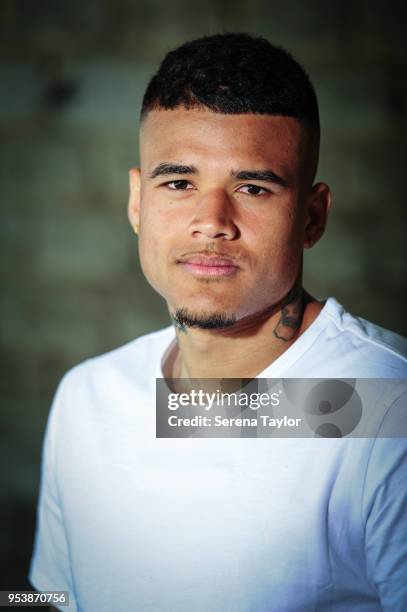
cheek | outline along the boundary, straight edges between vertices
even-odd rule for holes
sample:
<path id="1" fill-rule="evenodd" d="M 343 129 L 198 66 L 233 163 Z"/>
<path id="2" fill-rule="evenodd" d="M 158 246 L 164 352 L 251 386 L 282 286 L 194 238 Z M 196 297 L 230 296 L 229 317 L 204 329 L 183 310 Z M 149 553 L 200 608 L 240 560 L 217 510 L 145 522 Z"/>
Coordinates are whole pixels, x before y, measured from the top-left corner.
<path id="1" fill-rule="evenodd" d="M 168 229 L 173 227 L 173 222 L 177 217 L 177 203 L 163 196 L 161 192 L 151 192 L 147 191 L 142 197 L 140 208 L 140 225 L 144 226 L 145 232 L 151 239 L 155 239 L 159 236 L 165 233 Z"/>
<path id="2" fill-rule="evenodd" d="M 188 234 L 187 229 L 190 212 L 186 206 L 180 206 L 180 203 L 163 197 L 159 194 L 152 194 L 144 201 L 149 203 L 141 203 L 140 227 L 141 231 L 140 238 L 142 254 L 145 259 L 154 261 L 158 267 L 168 264 L 168 257 L 172 250 L 187 238 Z"/>
<path id="3" fill-rule="evenodd" d="M 156 218 L 153 223 L 149 213 L 142 213 L 140 221 L 139 246 L 139 253 L 140 263 L 144 274 L 150 283 L 157 289 L 155 282 L 159 277 L 159 265 L 162 258 L 160 252 L 165 239 L 165 235 Z"/>
<path id="4" fill-rule="evenodd" d="M 250 227 L 251 243 L 251 247 L 252 251 L 262 254 L 262 258 L 276 258 L 280 259 L 286 257 L 290 258 L 291 253 L 296 258 L 302 249 L 302 221 L 301 216 L 295 213 L 291 206 L 284 202 L 278 202 L 268 214 L 252 216 L 248 221 L 248 227 Z"/>
<path id="5" fill-rule="evenodd" d="M 178 242 L 174 236 L 177 224 L 179 225 L 179 220 L 173 207 L 170 206 L 172 202 L 166 202 L 164 207 L 160 202 L 148 200 L 148 205 L 142 204 L 141 209 L 139 244 L 139 251 L 140 263 L 144 274 L 151 285 L 161 295 L 167 292 L 169 280 L 168 273 L 168 267 L 169 257 L 172 249 Z"/>

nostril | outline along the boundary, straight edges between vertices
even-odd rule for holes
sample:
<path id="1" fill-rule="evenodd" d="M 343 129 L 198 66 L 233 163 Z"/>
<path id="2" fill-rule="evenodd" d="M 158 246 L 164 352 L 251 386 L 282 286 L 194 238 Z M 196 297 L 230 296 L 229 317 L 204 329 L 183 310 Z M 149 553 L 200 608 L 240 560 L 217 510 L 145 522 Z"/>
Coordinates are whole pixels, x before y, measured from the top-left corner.
<path id="1" fill-rule="evenodd" d="M 234 239 L 239 235 L 239 231 L 236 225 L 232 221 L 228 221 L 222 224 L 214 223 L 203 223 L 197 222 L 193 223 L 191 228 L 192 234 L 197 235 L 204 236 L 211 239 Z"/>

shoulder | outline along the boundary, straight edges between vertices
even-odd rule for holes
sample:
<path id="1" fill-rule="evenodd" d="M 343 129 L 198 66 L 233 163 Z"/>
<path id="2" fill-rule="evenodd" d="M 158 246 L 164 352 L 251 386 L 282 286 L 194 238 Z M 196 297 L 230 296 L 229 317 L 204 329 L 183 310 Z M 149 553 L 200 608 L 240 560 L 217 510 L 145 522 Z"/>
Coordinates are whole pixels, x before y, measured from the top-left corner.
<path id="1" fill-rule="evenodd" d="M 407 376 L 407 340 L 398 334 L 348 312 L 332 297 L 327 300 L 323 312 L 329 323 L 326 328 L 326 337 L 327 345 L 331 343 L 338 355 L 358 372 L 357 377 L 388 378 L 403 378 Z"/>
<path id="2" fill-rule="evenodd" d="M 170 326 L 159 330 L 139 337 L 121 346 L 110 351 L 86 360 L 84 364 L 90 373 L 91 371 L 99 376 L 106 375 L 128 377 L 140 383 L 147 378 L 155 378 L 160 369 L 162 357 L 169 345 L 175 337 L 174 327 Z"/>
<path id="3" fill-rule="evenodd" d="M 115 402 L 119 397 L 124 403 L 127 397 L 133 397 L 135 393 L 139 396 L 143 395 L 151 397 L 155 395 L 155 379 L 159 376 L 162 356 L 175 337 L 173 326 L 169 327 L 144 335 L 110 351 L 87 359 L 69 369 L 61 379 L 54 397 L 53 407 L 59 412 L 62 405 L 69 403 L 71 412 L 79 413 L 83 408 L 95 403 L 102 404 Z"/>

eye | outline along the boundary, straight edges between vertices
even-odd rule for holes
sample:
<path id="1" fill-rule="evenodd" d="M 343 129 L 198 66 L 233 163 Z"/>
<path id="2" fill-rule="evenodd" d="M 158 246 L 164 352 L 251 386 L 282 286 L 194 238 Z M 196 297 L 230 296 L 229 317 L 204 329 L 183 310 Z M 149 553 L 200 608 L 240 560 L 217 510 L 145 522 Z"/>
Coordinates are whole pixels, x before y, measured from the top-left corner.
<path id="1" fill-rule="evenodd" d="M 270 191 L 257 185 L 252 184 L 248 184 L 240 187 L 238 191 L 242 192 L 249 195 L 258 196 L 270 193 Z"/>
<path id="2" fill-rule="evenodd" d="M 189 181 L 180 179 L 176 180 L 165 183 L 165 187 L 166 185 L 169 189 L 176 190 L 184 190 L 193 189 L 193 187 Z"/>

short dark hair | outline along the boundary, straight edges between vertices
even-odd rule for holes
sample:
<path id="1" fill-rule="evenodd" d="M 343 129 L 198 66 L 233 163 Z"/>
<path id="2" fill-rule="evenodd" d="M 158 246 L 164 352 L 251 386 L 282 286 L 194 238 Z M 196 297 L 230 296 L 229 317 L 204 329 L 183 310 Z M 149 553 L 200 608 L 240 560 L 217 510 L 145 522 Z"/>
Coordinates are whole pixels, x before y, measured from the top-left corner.
<path id="1" fill-rule="evenodd" d="M 296 118 L 311 129 L 316 170 L 318 155 L 320 130 L 318 104 L 314 89 L 307 74 L 301 65 L 284 49 L 274 45 L 262 37 L 257 37 L 244 33 L 225 33 L 200 38 L 186 43 L 171 51 L 166 55 L 157 72 L 150 80 L 142 102 L 141 119 L 152 109 L 171 110 L 181 106 L 188 108 L 205 107 L 215 112 L 226 114 L 241 114 L 245 113 L 278 115 Z"/>

